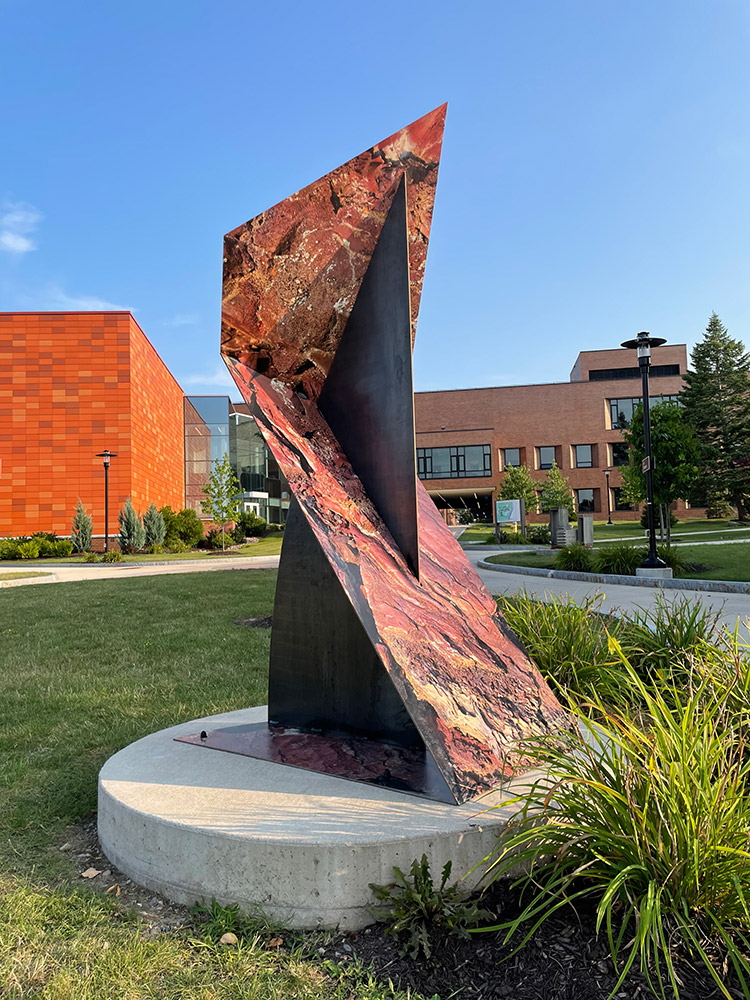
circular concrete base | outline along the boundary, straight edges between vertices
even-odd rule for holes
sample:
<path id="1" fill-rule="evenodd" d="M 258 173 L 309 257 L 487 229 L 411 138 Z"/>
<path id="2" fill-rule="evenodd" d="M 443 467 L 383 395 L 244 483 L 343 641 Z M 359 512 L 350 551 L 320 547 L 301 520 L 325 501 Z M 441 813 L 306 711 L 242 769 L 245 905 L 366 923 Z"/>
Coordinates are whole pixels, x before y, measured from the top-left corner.
<path id="1" fill-rule="evenodd" d="M 321 926 L 357 929 L 373 921 L 375 901 L 368 883 L 390 883 L 395 865 L 405 870 L 425 852 L 437 877 L 449 859 L 457 879 L 486 858 L 515 806 L 490 809 L 518 792 L 512 786 L 462 806 L 453 806 L 343 779 L 174 741 L 175 736 L 266 720 L 266 708 L 254 708 L 193 721 L 147 736 L 111 757 L 99 775 L 99 837 L 107 858 L 136 882 L 160 892 L 172 901 L 188 904 L 213 897 L 223 904 L 237 903 L 248 912 L 259 907 L 270 917 L 296 929 Z"/>

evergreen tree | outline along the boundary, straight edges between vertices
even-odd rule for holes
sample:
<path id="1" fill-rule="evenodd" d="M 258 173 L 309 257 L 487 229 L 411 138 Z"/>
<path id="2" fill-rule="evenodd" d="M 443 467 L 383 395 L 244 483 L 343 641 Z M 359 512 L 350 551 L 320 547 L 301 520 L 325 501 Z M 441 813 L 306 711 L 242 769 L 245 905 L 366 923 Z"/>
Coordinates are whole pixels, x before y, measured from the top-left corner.
<path id="1" fill-rule="evenodd" d="M 118 516 L 120 528 L 118 540 L 121 551 L 127 554 L 132 554 L 141 550 L 145 543 L 145 531 L 141 519 L 134 509 L 131 499 L 128 498 Z"/>
<path id="2" fill-rule="evenodd" d="M 710 317 L 703 340 L 696 345 L 691 354 L 691 369 L 685 375 L 686 387 L 680 395 L 686 420 L 694 427 L 700 448 L 699 474 L 692 500 L 709 504 L 728 498 L 737 508 L 740 519 L 746 518 L 750 497 L 750 358 L 741 341 L 731 338 L 715 312 Z"/>
<path id="3" fill-rule="evenodd" d="M 652 482 L 655 511 L 662 526 L 666 525 L 668 543 L 670 522 L 669 507 L 675 500 L 689 498 L 697 477 L 700 453 L 694 430 L 685 420 L 682 407 L 672 401 L 653 405 L 650 411 L 652 470 Z M 646 475 L 642 470 L 645 448 L 643 407 L 640 403 L 634 410 L 629 430 L 623 431 L 623 436 L 629 447 L 629 465 L 623 469 L 623 485 L 625 496 L 630 503 L 638 504 L 646 499 Z"/>
<path id="4" fill-rule="evenodd" d="M 80 498 L 79 497 L 76 507 L 71 529 L 71 540 L 74 551 L 81 553 L 91 551 L 92 545 L 93 522 L 91 517 L 85 510 Z"/>
<path id="5" fill-rule="evenodd" d="M 574 514 L 574 501 L 568 479 L 563 476 L 557 465 L 554 462 L 541 486 L 539 493 L 542 511 L 547 512 L 553 508 L 567 507 L 571 518 Z"/>
<path id="6" fill-rule="evenodd" d="M 222 459 L 216 459 L 214 468 L 208 481 L 203 489 L 206 499 L 201 502 L 201 507 L 204 514 L 222 528 L 222 549 L 225 549 L 225 525 L 236 518 L 240 511 L 241 505 L 238 497 L 240 486 L 227 453 Z"/>
<path id="7" fill-rule="evenodd" d="M 504 500 L 523 499 L 527 513 L 533 513 L 539 504 L 537 493 L 539 485 L 531 476 L 528 469 L 524 464 L 520 466 L 507 468 L 500 483 L 497 493 L 498 498 Z"/>
<path id="8" fill-rule="evenodd" d="M 163 544 L 165 538 L 166 530 L 165 519 L 152 501 L 147 510 L 143 516 L 143 524 L 145 535 L 145 542 L 146 546 L 159 546 Z"/>

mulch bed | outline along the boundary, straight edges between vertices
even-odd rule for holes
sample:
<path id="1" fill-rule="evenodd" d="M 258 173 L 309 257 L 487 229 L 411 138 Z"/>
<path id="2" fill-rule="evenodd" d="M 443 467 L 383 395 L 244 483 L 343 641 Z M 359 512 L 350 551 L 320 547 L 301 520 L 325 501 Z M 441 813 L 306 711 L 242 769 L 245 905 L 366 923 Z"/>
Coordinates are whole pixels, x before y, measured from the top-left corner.
<path id="1" fill-rule="evenodd" d="M 358 958 L 382 982 L 431 1000 L 607 1000 L 617 981 L 603 934 L 596 938 L 594 912 L 579 906 L 577 912 L 561 910 L 546 921 L 524 948 L 511 958 L 512 946 L 504 946 L 500 934 L 482 933 L 465 939 L 455 935 L 434 935 L 430 959 L 401 956 L 399 941 L 384 932 L 383 925 L 375 924 L 361 931 L 334 935 L 268 930 L 269 946 L 283 951 L 292 945 L 307 944 L 309 958 L 346 964 Z M 96 877 L 85 881 L 140 913 L 142 934 L 152 938 L 166 933 L 189 932 L 199 921 L 187 907 L 176 905 L 148 889 L 139 887 L 110 864 L 100 850 L 94 816 L 67 831 L 67 840 L 61 847 L 80 871 L 101 870 Z M 722 996 L 707 972 L 679 962 L 680 1000 L 718 1000 Z M 504 882 L 496 884 L 485 896 L 481 905 L 508 920 L 517 910 L 517 899 Z M 651 1000 L 654 995 L 640 972 L 632 971 L 614 996 L 619 1000 Z M 732 996 L 744 997 L 732 974 L 726 982 Z M 667 990 L 667 1000 L 672 1000 L 672 990 Z"/>

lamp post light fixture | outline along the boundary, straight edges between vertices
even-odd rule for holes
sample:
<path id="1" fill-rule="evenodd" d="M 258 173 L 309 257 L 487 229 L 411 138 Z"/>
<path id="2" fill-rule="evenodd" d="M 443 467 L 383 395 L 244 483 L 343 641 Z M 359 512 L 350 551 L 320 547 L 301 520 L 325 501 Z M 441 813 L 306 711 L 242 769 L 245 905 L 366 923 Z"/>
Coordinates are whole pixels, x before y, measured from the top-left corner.
<path id="1" fill-rule="evenodd" d="M 612 525 L 611 510 L 610 483 L 610 470 L 608 467 L 604 472 L 606 483 L 607 505 L 607 512 L 608 516 L 607 525 Z"/>
<path id="2" fill-rule="evenodd" d="M 651 348 L 661 346 L 667 342 L 664 338 L 652 337 L 645 331 L 641 331 L 636 338 L 621 343 L 623 348 L 637 350 L 638 360 L 642 382 L 642 393 L 645 457 L 642 464 L 646 477 L 647 499 L 647 512 L 649 539 L 649 551 L 641 567 L 647 573 L 643 575 L 651 575 L 653 571 L 666 571 L 666 564 L 659 557 L 656 548 L 656 544 L 652 473 L 653 465 L 651 450 L 649 393 L 649 371 L 651 360 Z M 663 575 L 659 572 L 653 575 Z"/>
<path id="3" fill-rule="evenodd" d="M 117 457 L 117 453 L 111 453 L 107 448 L 101 453 L 97 453 L 96 457 L 102 457 L 105 477 L 105 543 L 104 548 L 105 554 L 108 550 L 108 477 L 110 462 L 112 458 Z"/>

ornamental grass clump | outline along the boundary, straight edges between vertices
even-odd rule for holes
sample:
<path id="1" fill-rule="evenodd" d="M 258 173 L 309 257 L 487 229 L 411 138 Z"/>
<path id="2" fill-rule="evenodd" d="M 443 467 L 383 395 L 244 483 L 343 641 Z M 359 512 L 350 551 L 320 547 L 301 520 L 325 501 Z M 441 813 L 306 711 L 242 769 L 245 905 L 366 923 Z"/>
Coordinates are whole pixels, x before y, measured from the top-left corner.
<path id="1" fill-rule="evenodd" d="M 557 694 L 565 700 L 569 695 L 586 697 L 598 691 L 604 701 L 611 702 L 627 699 L 629 684 L 618 660 L 609 650 L 607 626 L 612 634 L 619 634 L 619 621 L 599 612 L 604 595 L 598 594 L 579 603 L 552 596 L 544 603 L 524 592 L 520 594 L 496 598 L 500 611 L 542 674 L 555 689 Z"/>
<path id="2" fill-rule="evenodd" d="M 571 571 L 591 572 L 593 564 L 592 550 L 579 543 L 572 543 L 559 550 L 556 554 L 554 560 L 555 569 Z"/>
<path id="3" fill-rule="evenodd" d="M 646 685 L 612 637 L 610 646 L 646 709 L 637 719 L 607 708 L 598 696 L 572 710 L 581 731 L 527 741 L 526 748 L 547 775 L 533 786 L 491 860 L 490 881 L 514 873 L 520 863 L 527 869 L 514 885 L 522 890 L 520 914 L 487 930 L 504 930 L 506 943 L 520 934 L 520 948 L 546 919 L 559 909 L 587 899 L 596 905 L 597 931 L 605 934 L 619 978 L 611 996 L 618 990 L 632 965 L 638 965 L 659 997 L 666 997 L 668 986 L 679 999 L 683 965 L 703 963 L 723 997 L 737 996 L 726 984 L 731 973 L 745 997 L 750 997 L 750 817 L 748 717 L 734 708 L 737 680 L 722 688 L 713 682 L 718 663 L 708 672 L 697 663 L 677 702 Z M 725 663 L 724 682 L 731 673 L 732 663 Z M 710 647 L 715 662 L 719 648 Z"/>

